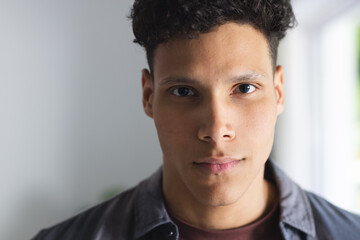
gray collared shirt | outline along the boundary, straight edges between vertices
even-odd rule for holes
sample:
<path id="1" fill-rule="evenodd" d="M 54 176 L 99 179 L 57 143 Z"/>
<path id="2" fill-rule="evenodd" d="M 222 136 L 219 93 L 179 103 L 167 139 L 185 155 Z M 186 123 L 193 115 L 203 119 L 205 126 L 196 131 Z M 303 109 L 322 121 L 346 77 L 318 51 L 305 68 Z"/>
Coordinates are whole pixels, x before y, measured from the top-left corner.
<path id="1" fill-rule="evenodd" d="M 38 233 L 33 239 L 38 240 L 130 240 L 134 239 L 145 240 L 178 239 L 179 233 L 176 225 L 172 222 L 166 209 L 161 189 L 162 173 L 162 167 L 156 172 L 137 186 L 109 200 L 91 208 L 66 221 Z M 265 178 L 276 183 L 280 194 L 280 219 L 279 226 L 285 240 L 312 240 L 316 239 L 323 240 L 360 240 L 360 217 L 345 211 L 331 204 L 317 195 L 304 191 L 271 162 L 267 161 L 265 169 Z"/>

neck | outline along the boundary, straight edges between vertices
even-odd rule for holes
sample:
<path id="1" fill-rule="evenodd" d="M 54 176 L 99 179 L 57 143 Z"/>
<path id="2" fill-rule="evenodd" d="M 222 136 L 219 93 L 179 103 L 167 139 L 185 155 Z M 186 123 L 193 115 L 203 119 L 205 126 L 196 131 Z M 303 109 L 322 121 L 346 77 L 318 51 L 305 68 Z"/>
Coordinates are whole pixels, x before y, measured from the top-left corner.
<path id="1" fill-rule="evenodd" d="M 234 203 L 218 206 L 212 206 L 204 204 L 191 197 L 191 194 L 183 194 L 185 189 L 179 189 L 178 185 L 175 187 L 166 187 L 166 184 L 163 184 L 165 199 L 168 210 L 171 215 L 192 225 L 200 228 L 214 230 L 223 230 L 236 228 L 247 225 L 257 220 L 266 215 L 271 209 L 275 203 L 277 195 L 275 186 L 271 183 L 264 179 L 263 171 L 261 171 L 258 176 L 251 184 L 245 192 Z"/>

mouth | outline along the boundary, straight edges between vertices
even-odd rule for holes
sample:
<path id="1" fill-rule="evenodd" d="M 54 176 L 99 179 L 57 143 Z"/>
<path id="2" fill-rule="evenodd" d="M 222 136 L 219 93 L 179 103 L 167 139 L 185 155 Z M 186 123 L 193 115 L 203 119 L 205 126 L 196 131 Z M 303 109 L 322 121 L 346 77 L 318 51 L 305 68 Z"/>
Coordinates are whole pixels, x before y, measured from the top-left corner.
<path id="1" fill-rule="evenodd" d="M 218 174 L 223 173 L 229 171 L 237 166 L 240 162 L 245 160 L 245 158 L 240 159 L 230 158 L 225 158 L 227 157 L 221 158 L 214 158 L 213 157 L 209 158 L 203 159 L 199 161 L 193 162 L 193 165 L 202 169 L 212 174 Z"/>

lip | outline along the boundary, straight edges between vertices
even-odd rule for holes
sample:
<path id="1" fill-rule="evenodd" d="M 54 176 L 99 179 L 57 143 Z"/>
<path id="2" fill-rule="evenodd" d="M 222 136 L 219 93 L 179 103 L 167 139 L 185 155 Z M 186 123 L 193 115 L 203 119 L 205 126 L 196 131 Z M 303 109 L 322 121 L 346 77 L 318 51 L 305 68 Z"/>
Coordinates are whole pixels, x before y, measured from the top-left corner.
<path id="1" fill-rule="evenodd" d="M 244 159 L 238 159 L 230 157 L 225 157 L 219 158 L 209 157 L 211 158 L 206 158 L 199 161 L 193 162 L 194 165 L 212 174 L 218 174 L 222 173 L 227 172 L 236 167 L 241 161 L 246 160 Z"/>

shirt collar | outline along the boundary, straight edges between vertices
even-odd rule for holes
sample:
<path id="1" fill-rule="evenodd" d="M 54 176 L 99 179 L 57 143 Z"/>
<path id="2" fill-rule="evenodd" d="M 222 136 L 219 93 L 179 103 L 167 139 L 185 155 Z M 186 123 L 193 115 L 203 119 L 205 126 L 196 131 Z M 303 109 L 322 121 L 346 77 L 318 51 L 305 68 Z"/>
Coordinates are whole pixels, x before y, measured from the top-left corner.
<path id="1" fill-rule="evenodd" d="M 142 182 L 136 190 L 135 203 L 134 202 L 135 210 L 134 237 L 137 239 L 144 235 L 148 233 L 152 230 L 161 225 L 171 222 L 170 218 L 167 212 L 162 191 L 162 166 L 148 179 Z"/>
<path id="2" fill-rule="evenodd" d="M 314 237 L 316 233 L 314 219 L 310 204 L 305 192 L 295 183 L 281 170 L 271 161 L 267 161 L 265 168 L 265 178 L 274 180 L 278 188 L 280 195 L 280 207 L 281 211 L 280 216 L 280 221 L 293 227 L 305 233 Z"/>

